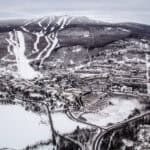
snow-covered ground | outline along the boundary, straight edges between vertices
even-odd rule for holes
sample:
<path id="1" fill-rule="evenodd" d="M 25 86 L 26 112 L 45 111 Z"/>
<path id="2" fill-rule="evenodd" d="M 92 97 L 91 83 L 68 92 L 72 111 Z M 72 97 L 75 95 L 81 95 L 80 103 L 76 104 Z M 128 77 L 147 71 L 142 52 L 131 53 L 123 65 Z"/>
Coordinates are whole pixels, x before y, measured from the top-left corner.
<path id="1" fill-rule="evenodd" d="M 26 49 L 24 36 L 22 32 L 20 31 L 15 31 L 15 38 L 16 38 L 14 41 L 13 36 L 13 32 L 9 32 L 9 36 L 10 36 L 8 40 L 7 38 L 8 44 L 9 42 L 9 47 L 12 46 L 13 46 L 13 51 L 15 55 L 16 59 L 17 66 L 18 72 L 21 77 L 21 78 L 28 79 L 32 79 L 36 77 L 40 77 L 41 75 L 41 74 L 33 69 L 29 64 L 29 62 L 25 55 L 25 53 L 24 55 Z"/>
<path id="2" fill-rule="evenodd" d="M 38 150 L 55 150 L 53 149 L 54 147 L 54 146 L 50 144 L 48 145 L 43 145 L 45 146 L 41 145 L 43 146 L 39 146 L 35 149 Z"/>
<path id="3" fill-rule="evenodd" d="M 11 148 L 20 149 L 24 148 L 29 145 L 32 145 L 40 141 L 46 141 L 46 140 L 51 138 L 51 135 L 48 118 L 46 115 L 38 115 L 34 113 L 29 111 L 25 111 L 23 107 L 19 105 L 0 105 L 0 117 L 1 121 L 0 126 L 0 148 Z M 66 113 L 61 113 L 57 112 L 59 113 L 53 113 L 52 116 L 53 121 L 55 130 L 62 134 L 68 133 L 72 133 L 77 127 L 78 126 L 81 128 L 90 128 L 90 127 L 84 124 L 73 121 L 67 117 Z M 51 150 L 51 147 L 43 146 L 41 146 L 41 149 L 47 149 Z"/>
<path id="4" fill-rule="evenodd" d="M 54 125 L 55 130 L 62 134 L 70 133 L 74 131 L 77 127 L 78 126 L 81 128 L 88 128 L 90 127 L 84 124 L 80 123 L 79 123 L 75 121 L 73 121 L 67 117 L 68 116 L 64 113 L 55 113 L 51 115 L 53 116 L 52 117 Z"/>
<path id="5" fill-rule="evenodd" d="M 93 77 L 97 75 L 98 74 L 94 74 L 84 73 L 80 73 L 80 78 Z"/>
<path id="6" fill-rule="evenodd" d="M 5 147 L 19 149 L 26 147 L 27 145 L 31 145 L 42 140 L 43 141 L 49 139 L 51 135 L 49 125 L 43 124 L 42 125 L 42 121 L 44 121 L 48 119 L 47 116 L 41 115 L 43 116 L 40 116 L 34 113 L 30 112 L 24 110 L 24 108 L 18 105 L 0 105 L 0 148 L 4 148 Z"/>
<path id="7" fill-rule="evenodd" d="M 132 98 L 128 99 L 121 97 L 112 97 L 109 101 L 113 104 L 111 105 L 110 105 L 98 113 L 87 113 L 82 115 L 82 117 L 86 118 L 88 123 L 89 122 L 100 126 L 105 126 L 109 123 L 116 123 L 122 121 L 128 117 L 132 112 L 135 108 L 139 108 L 140 110 L 141 106 L 137 99 Z"/>

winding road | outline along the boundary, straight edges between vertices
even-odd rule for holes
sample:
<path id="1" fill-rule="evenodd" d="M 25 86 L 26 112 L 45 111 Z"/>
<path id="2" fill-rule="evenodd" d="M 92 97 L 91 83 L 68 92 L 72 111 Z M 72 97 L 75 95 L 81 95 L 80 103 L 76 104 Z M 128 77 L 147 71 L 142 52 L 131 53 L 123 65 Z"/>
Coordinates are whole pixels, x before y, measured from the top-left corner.
<path id="1" fill-rule="evenodd" d="M 100 144 L 101 146 L 101 140 L 102 140 L 104 135 L 110 131 L 113 130 L 115 130 L 122 127 L 124 125 L 129 123 L 140 119 L 148 115 L 150 115 L 150 111 L 148 112 L 147 112 L 138 116 L 136 116 L 130 119 L 126 120 L 123 121 L 115 124 L 109 127 L 103 132 L 98 135 L 93 143 L 92 150 L 100 150 L 101 149 Z"/>
<path id="2" fill-rule="evenodd" d="M 134 117 L 129 119 L 127 119 L 121 122 L 119 122 L 111 126 L 107 127 L 103 128 L 105 127 L 98 126 L 94 124 L 86 122 L 87 121 L 83 121 L 77 118 L 73 115 L 69 109 L 67 109 L 66 112 L 67 117 L 73 121 L 79 122 L 80 123 L 85 124 L 94 128 L 98 129 L 98 133 L 97 134 L 93 140 L 93 144 L 92 145 L 91 150 L 101 150 L 101 142 L 103 138 L 104 135 L 110 131 L 115 130 L 119 128 L 120 128 L 126 124 L 127 124 L 140 119 L 146 116 L 150 115 L 150 111 L 147 112 Z M 41 103 L 41 104 L 46 106 L 48 109 L 48 107 L 47 103 L 46 103 L 42 101 L 38 102 Z M 34 102 L 35 104 L 35 101 L 29 101 L 31 100 L 25 102 Z M 52 119 L 50 118 L 49 118 L 50 120 Z M 21 101 L 23 100 L 18 100 Z M 86 149 L 81 149 L 84 150 Z M 49 115 L 48 117 L 50 117 Z"/>

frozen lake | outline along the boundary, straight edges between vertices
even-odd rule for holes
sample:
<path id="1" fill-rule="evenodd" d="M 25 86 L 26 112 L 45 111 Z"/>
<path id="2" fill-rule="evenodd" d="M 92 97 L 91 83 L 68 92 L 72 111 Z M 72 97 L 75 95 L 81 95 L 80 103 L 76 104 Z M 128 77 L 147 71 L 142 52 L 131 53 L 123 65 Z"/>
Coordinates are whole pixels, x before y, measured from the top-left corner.
<path id="1" fill-rule="evenodd" d="M 0 148 L 10 148 L 20 149 L 24 148 L 29 145 L 33 145 L 40 141 L 46 141 L 51 138 L 51 134 L 50 129 L 48 122 L 48 117 L 45 115 L 39 115 L 30 111 L 26 111 L 22 106 L 18 105 L 0 105 L 0 120 L 1 118 L 0 125 Z M 68 133 L 72 133 L 77 127 L 78 126 L 81 128 L 88 128 L 90 127 L 86 125 L 75 121 L 70 120 L 65 113 L 53 113 L 52 116 L 53 121 L 55 130 L 60 133 L 63 134 Z M 42 146 L 41 150 L 42 149 L 46 149 L 50 150 L 52 148 L 49 146 Z"/>
<path id="2" fill-rule="evenodd" d="M 43 141 L 50 139 L 50 138 L 51 135 L 49 126 L 50 125 L 41 123 L 41 121 L 45 121 L 47 122 L 48 117 L 43 115 L 41 116 L 29 111 L 25 111 L 23 107 L 18 105 L 0 105 L 0 148 L 5 148 L 3 147 L 19 149 L 24 148 L 28 145 L 31 145 L 42 140 Z"/>

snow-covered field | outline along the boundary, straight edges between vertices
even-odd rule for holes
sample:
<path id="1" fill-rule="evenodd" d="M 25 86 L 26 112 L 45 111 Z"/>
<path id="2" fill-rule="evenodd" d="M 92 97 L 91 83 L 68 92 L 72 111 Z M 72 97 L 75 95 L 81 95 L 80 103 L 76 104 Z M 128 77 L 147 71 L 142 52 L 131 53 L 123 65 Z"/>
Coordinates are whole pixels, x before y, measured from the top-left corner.
<path id="1" fill-rule="evenodd" d="M 51 134 L 49 124 L 48 117 L 44 115 L 38 115 L 34 113 L 29 111 L 25 111 L 25 110 L 22 106 L 18 105 L 0 105 L 0 117 L 1 121 L 0 126 L 0 148 L 11 148 L 20 149 L 24 148 L 29 145 L 32 145 L 36 143 L 41 141 L 45 141 L 51 138 Z M 72 133 L 77 127 L 78 126 L 81 128 L 90 128 L 87 125 L 73 121 L 67 117 L 68 116 L 64 113 L 56 113 L 52 114 L 52 116 L 53 121 L 55 130 L 62 134 L 68 133 Z"/>
<path id="2" fill-rule="evenodd" d="M 109 100 L 112 104 L 97 113 L 87 113 L 82 115 L 82 117 L 86 118 L 88 123 L 89 122 L 100 126 L 105 126 L 109 123 L 116 123 L 122 121 L 128 117 L 132 112 L 135 108 L 139 108 L 140 110 L 141 106 L 137 99 L 132 98 L 128 99 L 127 99 L 123 97 L 113 97 Z"/>
<path id="3" fill-rule="evenodd" d="M 50 145 L 41 146 L 39 146 L 35 149 L 38 150 L 53 150 L 54 146 L 49 144 Z"/>
<path id="4" fill-rule="evenodd" d="M 84 124 L 80 123 L 79 123 L 75 121 L 70 120 L 65 113 L 55 113 L 53 114 L 52 115 L 53 122 L 54 124 L 55 130 L 62 134 L 70 133 L 74 131 L 77 127 L 78 126 L 81 128 L 88 128 L 90 127 Z"/>
<path id="5" fill-rule="evenodd" d="M 25 111 L 24 108 L 18 105 L 0 105 L 0 148 L 5 148 L 3 147 L 19 149 L 25 148 L 27 145 L 31 145 L 42 140 L 43 141 L 49 139 L 51 135 L 49 125 L 42 124 L 41 121 L 47 120 L 47 117 L 43 115 L 41 117 L 38 115 L 31 112 Z"/>

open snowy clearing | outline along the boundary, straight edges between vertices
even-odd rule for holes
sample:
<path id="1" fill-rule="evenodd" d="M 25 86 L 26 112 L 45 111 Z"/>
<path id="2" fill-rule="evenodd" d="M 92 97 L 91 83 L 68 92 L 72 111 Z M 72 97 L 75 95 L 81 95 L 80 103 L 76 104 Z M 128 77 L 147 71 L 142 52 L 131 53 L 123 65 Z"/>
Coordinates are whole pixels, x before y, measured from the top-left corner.
<path id="1" fill-rule="evenodd" d="M 52 117 L 54 125 L 55 130 L 62 134 L 71 133 L 77 128 L 78 125 L 80 128 L 90 128 L 89 126 L 75 121 L 70 120 L 65 113 L 55 113 L 51 115 L 53 116 Z"/>
<path id="2" fill-rule="evenodd" d="M 87 122 L 89 122 L 99 126 L 105 126 L 109 123 L 115 123 L 120 122 L 127 118 L 132 112 L 135 108 L 136 108 L 140 109 L 141 107 L 140 103 L 136 99 L 132 98 L 128 99 L 121 97 L 112 97 L 109 101 L 113 104 L 111 105 L 110 105 L 98 113 L 86 113 L 81 116 L 87 119 Z"/>
<path id="3" fill-rule="evenodd" d="M 42 124 L 41 121 L 47 121 L 47 116 L 42 115 L 41 117 L 38 115 L 34 113 L 30 112 L 24 110 L 24 108 L 18 105 L 0 105 L 0 117 L 1 121 L 0 126 L 0 148 L 11 148 L 20 149 L 24 148 L 28 145 L 31 145 L 37 143 L 35 142 L 43 141 L 51 138 L 50 128 L 49 125 Z"/>

